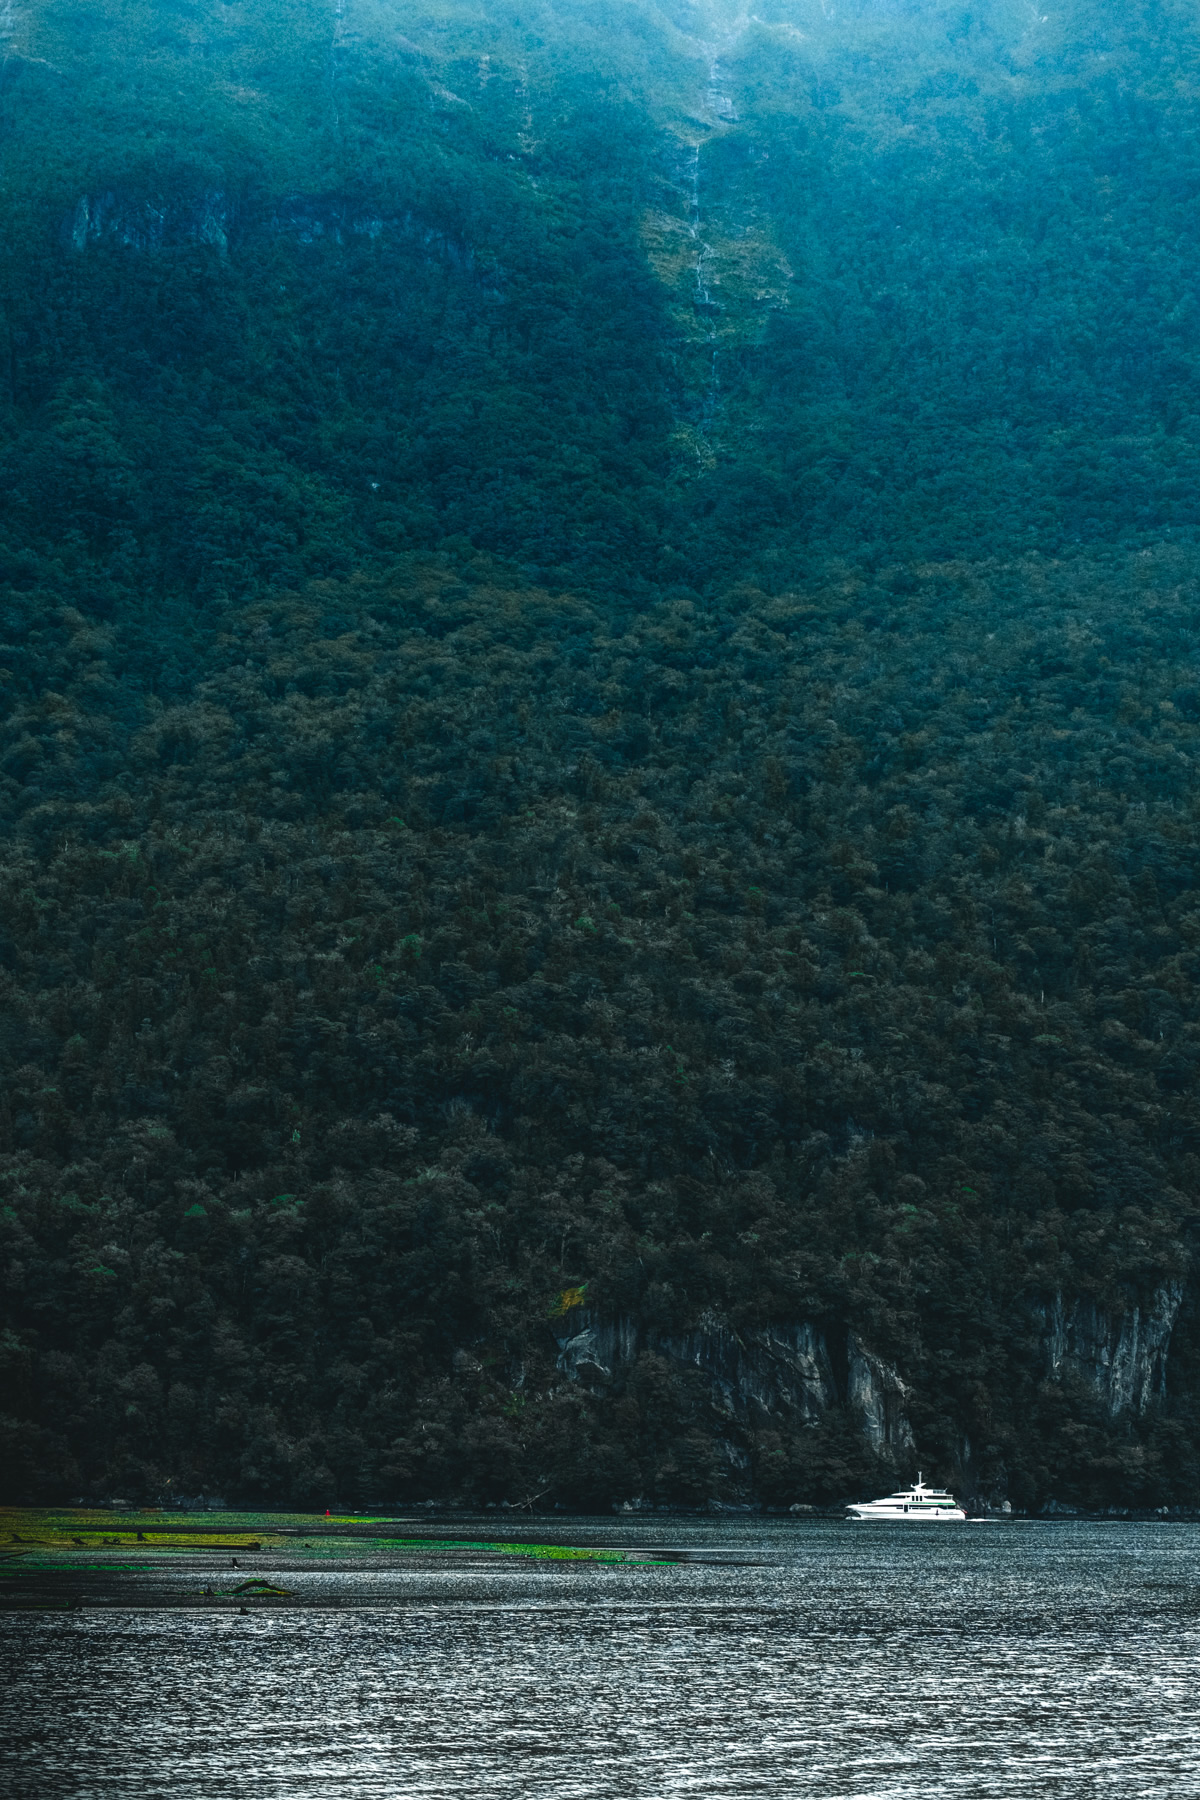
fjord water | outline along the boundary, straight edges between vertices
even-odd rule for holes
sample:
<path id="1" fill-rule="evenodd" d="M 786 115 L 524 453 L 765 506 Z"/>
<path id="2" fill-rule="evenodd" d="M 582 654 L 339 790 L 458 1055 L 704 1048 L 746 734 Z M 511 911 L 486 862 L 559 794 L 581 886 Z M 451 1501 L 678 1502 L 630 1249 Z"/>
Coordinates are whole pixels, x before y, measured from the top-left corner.
<path id="1" fill-rule="evenodd" d="M 0 1786 L 16 1800 L 68 1795 L 270 1800 L 312 1795 L 337 1800 L 654 1800 L 660 1796 L 811 1796 L 815 1800 L 898 1800 L 919 1790 L 983 1800 L 1014 1792 L 1054 1800 L 1096 1795 L 1162 1797 L 1200 1793 L 1200 1526 L 1083 1523 L 916 1527 L 662 1521 L 571 1527 L 572 1542 L 684 1550 L 697 1559 L 663 1566 L 480 1563 L 287 1577 L 299 1599 L 342 1599 L 339 1609 L 252 1614 L 116 1606 L 3 1621 L 6 1708 Z"/>

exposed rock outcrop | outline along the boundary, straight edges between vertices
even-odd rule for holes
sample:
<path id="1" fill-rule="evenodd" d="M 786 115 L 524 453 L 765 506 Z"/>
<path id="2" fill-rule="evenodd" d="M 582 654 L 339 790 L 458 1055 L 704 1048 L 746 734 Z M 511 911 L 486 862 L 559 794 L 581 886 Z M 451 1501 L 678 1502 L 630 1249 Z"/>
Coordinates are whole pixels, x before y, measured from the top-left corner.
<path id="1" fill-rule="evenodd" d="M 664 1338 L 655 1346 L 660 1353 L 702 1371 L 711 1378 L 717 1406 L 738 1419 L 756 1410 L 795 1416 L 807 1423 L 816 1420 L 836 1399 L 833 1371 L 824 1337 L 810 1324 L 772 1326 L 741 1334 L 714 1320 L 703 1328 L 677 1338 Z"/>
<path id="2" fill-rule="evenodd" d="M 64 237 L 75 250 L 83 253 L 90 244 L 106 238 L 138 251 L 189 243 L 205 243 L 224 253 L 228 247 L 232 211 L 225 195 L 218 191 L 207 192 L 198 199 L 167 204 L 145 199 L 136 199 L 111 192 L 81 196 L 64 227 Z"/>
<path id="3" fill-rule="evenodd" d="M 62 239 L 79 253 L 104 240 L 141 252 L 188 244 L 209 244 L 225 254 L 235 233 L 241 238 L 255 235 L 288 239 L 303 244 L 326 242 L 343 244 L 354 239 L 389 237 L 413 246 L 424 259 L 467 273 L 475 271 L 494 285 L 501 277 L 493 261 L 485 258 L 486 268 L 478 269 L 475 248 L 411 212 L 384 215 L 363 204 L 334 196 L 290 195 L 280 198 L 269 213 L 252 215 L 237 210 L 226 194 L 216 190 L 194 197 L 155 198 L 111 191 L 81 195 L 73 212 L 63 221 Z"/>
<path id="4" fill-rule="evenodd" d="M 840 1402 L 858 1419 L 865 1435 L 878 1454 L 906 1457 L 915 1447 L 906 1409 L 908 1390 L 895 1369 L 850 1335 L 841 1354 L 832 1353 L 824 1333 L 810 1322 L 770 1325 L 739 1333 L 715 1317 L 684 1334 L 646 1332 L 629 1318 L 601 1320 L 582 1308 L 567 1315 L 560 1323 L 558 1368 L 571 1379 L 601 1385 L 620 1377 L 642 1353 L 652 1353 L 707 1377 L 716 1410 L 741 1424 L 772 1416 L 811 1425 Z"/>
<path id="5" fill-rule="evenodd" d="M 910 1391 L 895 1369 L 867 1349 L 852 1333 L 847 1348 L 847 1405 L 859 1420 L 864 1433 L 878 1454 L 906 1455 L 915 1451 L 915 1441 L 906 1409 Z"/>
<path id="6" fill-rule="evenodd" d="M 1182 1300 L 1183 1283 L 1173 1280 L 1156 1289 L 1146 1306 L 1135 1305 L 1120 1314 L 1105 1312 L 1089 1299 L 1066 1300 L 1061 1292 L 1034 1309 L 1042 1328 L 1046 1371 L 1050 1381 L 1078 1381 L 1092 1390 L 1113 1419 L 1123 1414 L 1142 1415 L 1165 1394 L 1167 1360 L 1172 1330 Z"/>
<path id="7" fill-rule="evenodd" d="M 269 235 L 288 237 L 307 244 L 326 240 L 340 244 L 354 238 L 375 239 L 386 236 L 415 245 L 429 260 L 444 263 L 457 270 L 472 271 L 476 266 L 475 248 L 409 211 L 399 214 L 384 214 L 362 204 L 332 196 L 292 195 L 279 199 L 264 226 Z"/>
<path id="8" fill-rule="evenodd" d="M 630 1319 L 594 1320 L 582 1309 L 566 1315 L 560 1326 L 558 1368 L 572 1379 L 608 1380 L 623 1366 L 632 1362 L 638 1353 L 638 1336 L 636 1327 Z"/>

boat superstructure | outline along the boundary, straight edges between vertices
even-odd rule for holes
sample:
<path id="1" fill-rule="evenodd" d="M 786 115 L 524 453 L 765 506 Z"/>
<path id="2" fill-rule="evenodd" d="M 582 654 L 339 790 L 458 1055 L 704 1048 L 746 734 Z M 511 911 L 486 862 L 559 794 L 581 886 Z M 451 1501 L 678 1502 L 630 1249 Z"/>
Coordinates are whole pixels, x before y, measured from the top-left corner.
<path id="1" fill-rule="evenodd" d="M 847 1516 L 859 1520 L 875 1520 L 907 1522 L 929 1522 L 964 1521 L 967 1515 L 948 1490 L 926 1486 L 919 1471 L 916 1483 L 909 1488 L 874 1501 L 850 1504 Z"/>

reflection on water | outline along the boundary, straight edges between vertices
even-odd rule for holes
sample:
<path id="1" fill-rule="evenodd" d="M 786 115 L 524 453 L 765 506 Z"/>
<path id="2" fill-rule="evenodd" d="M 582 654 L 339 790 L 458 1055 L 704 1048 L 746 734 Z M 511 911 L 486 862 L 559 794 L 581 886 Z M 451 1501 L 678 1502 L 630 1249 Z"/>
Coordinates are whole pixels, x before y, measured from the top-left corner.
<path id="1" fill-rule="evenodd" d="M 656 1567 L 563 1562 L 389 1570 L 384 1592 L 371 1572 L 328 1571 L 346 1606 L 259 1614 L 112 1608 L 1 1619 L 5 1707 L 0 1789 L 17 1800 L 70 1796 L 348 1800 L 654 1800 L 661 1796 L 906 1800 L 917 1790 L 980 1800 L 1200 1796 L 1200 1527 L 1117 1525 L 905 1527 L 754 1524 L 581 1528 L 576 1541 L 755 1553 L 756 1563 L 685 1562 Z"/>

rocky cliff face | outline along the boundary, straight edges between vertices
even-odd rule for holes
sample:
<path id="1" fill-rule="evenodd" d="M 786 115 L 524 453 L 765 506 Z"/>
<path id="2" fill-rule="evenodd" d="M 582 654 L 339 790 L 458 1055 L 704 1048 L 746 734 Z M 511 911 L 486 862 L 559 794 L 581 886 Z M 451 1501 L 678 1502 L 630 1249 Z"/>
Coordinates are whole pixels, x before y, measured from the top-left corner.
<path id="1" fill-rule="evenodd" d="M 677 1334 L 648 1331 L 629 1318 L 604 1319 L 578 1307 L 558 1327 L 558 1369 L 570 1379 L 601 1391 L 622 1379 L 641 1354 L 656 1355 L 706 1378 L 715 1410 L 735 1426 L 761 1426 L 772 1418 L 803 1425 L 816 1423 L 833 1408 L 844 1406 L 877 1456 L 907 1465 L 917 1448 L 909 1414 L 911 1390 L 896 1369 L 851 1331 L 835 1343 L 813 1322 L 778 1324 L 739 1333 L 714 1316 L 690 1331 Z M 1111 1418 L 1144 1416 L 1164 1395 L 1171 1333 L 1182 1299 L 1182 1282 L 1169 1282 L 1157 1289 L 1147 1302 L 1120 1313 L 1102 1311 L 1093 1301 L 1057 1295 L 1033 1308 L 1035 1328 L 1040 1334 L 1045 1378 L 1082 1385 L 1095 1395 Z"/>
<path id="2" fill-rule="evenodd" d="M 813 1424 L 834 1405 L 845 1404 L 876 1453 L 896 1459 L 909 1455 L 915 1446 L 906 1406 L 909 1391 L 894 1368 L 850 1334 L 841 1350 L 832 1351 L 825 1334 L 810 1322 L 773 1325 L 739 1333 L 714 1317 L 691 1332 L 675 1335 L 644 1331 L 630 1318 L 603 1320 L 580 1308 L 561 1321 L 558 1368 L 570 1378 L 598 1388 L 618 1379 L 642 1353 L 655 1354 L 707 1377 L 715 1409 L 736 1424 L 760 1423 L 771 1417 L 783 1417 L 794 1423 Z"/>
<path id="3" fill-rule="evenodd" d="M 864 1434 L 876 1453 L 894 1458 L 911 1454 L 917 1448 L 906 1408 L 910 1390 L 893 1367 L 867 1349 L 852 1333 L 847 1346 L 846 1400 L 849 1409 L 858 1419 Z"/>
<path id="4" fill-rule="evenodd" d="M 212 191 L 191 199 L 172 203 L 108 192 L 81 195 L 70 217 L 63 222 L 61 237 L 77 252 L 85 252 L 89 246 L 106 239 L 133 250 L 144 251 L 195 243 L 209 245 L 223 253 L 228 249 L 233 210 L 223 192 Z"/>
<path id="5" fill-rule="evenodd" d="M 1053 1300 L 1034 1309 L 1041 1327 L 1047 1377 L 1054 1382 L 1074 1381 L 1093 1391 L 1111 1417 L 1142 1415 L 1165 1394 L 1167 1361 L 1172 1330 L 1183 1296 L 1183 1283 L 1174 1280 L 1159 1287 L 1144 1307 L 1134 1306 L 1119 1315 L 1103 1311 L 1090 1300 L 1068 1300 L 1060 1291 Z"/>
<path id="6" fill-rule="evenodd" d="M 225 254 L 234 242 L 256 237 L 278 237 L 309 245 L 327 241 L 341 245 L 355 239 L 388 237 L 410 245 L 424 258 L 470 273 L 479 261 L 474 246 L 443 231 L 410 210 L 385 215 L 360 202 L 336 195 L 289 194 L 252 212 L 239 207 L 219 189 L 189 196 L 158 197 L 111 191 L 80 195 L 72 213 L 62 221 L 60 236 L 64 244 L 81 253 L 104 241 L 142 252 L 193 244 L 207 244 Z M 483 272 L 495 280 L 494 258 Z"/>

